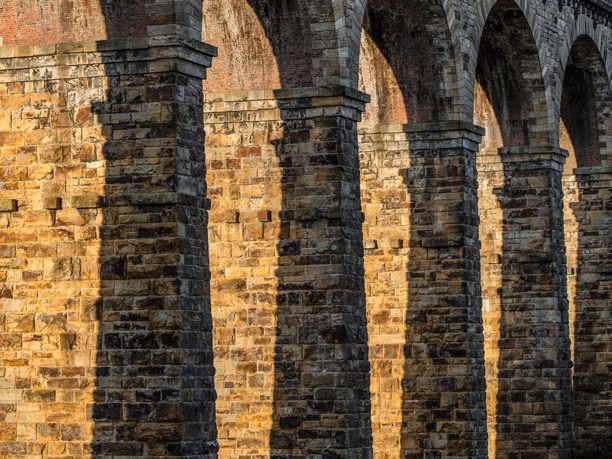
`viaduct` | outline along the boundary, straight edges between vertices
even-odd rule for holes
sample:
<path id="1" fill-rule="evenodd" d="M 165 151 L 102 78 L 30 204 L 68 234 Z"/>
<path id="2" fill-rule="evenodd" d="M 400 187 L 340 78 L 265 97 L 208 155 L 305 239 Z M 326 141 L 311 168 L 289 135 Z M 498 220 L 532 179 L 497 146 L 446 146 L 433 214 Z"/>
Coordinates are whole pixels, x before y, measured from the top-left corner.
<path id="1" fill-rule="evenodd" d="M 612 455 L 612 2 L 605 0 L 1 0 L 0 5 L 0 458 L 52 458 L 397 459 L 488 458 L 521 459 L 604 458 Z"/>

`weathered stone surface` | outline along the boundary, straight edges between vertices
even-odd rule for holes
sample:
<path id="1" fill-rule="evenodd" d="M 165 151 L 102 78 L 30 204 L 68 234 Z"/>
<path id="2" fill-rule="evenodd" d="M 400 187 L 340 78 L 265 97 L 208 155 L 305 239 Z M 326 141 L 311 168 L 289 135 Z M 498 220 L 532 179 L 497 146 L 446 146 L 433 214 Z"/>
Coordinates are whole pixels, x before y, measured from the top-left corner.
<path id="1" fill-rule="evenodd" d="M 0 9 L 0 457 L 47 458 L 131 457 L 338 458 L 404 459 L 478 457 L 488 456 L 511 459 L 604 457 L 611 447 L 610 179 L 612 39 L 608 1 L 440 1 L 182 0 L 90 1 L 4 0 Z M 561 204 L 561 163 L 553 154 L 559 139 L 576 159 L 564 168 L 565 210 Z M 570 354 L 574 363 L 575 451 L 571 451 Z M 215 51 L 201 37 L 222 49 L 208 81 L 201 85 Z M 481 135 L 473 122 L 487 129 L 480 153 L 476 147 Z"/>

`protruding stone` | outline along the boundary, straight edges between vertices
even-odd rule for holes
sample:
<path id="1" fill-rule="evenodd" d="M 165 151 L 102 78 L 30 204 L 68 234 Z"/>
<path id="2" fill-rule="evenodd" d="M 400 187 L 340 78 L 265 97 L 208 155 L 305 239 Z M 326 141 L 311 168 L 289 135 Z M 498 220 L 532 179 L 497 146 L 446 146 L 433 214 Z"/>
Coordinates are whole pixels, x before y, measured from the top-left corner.
<path id="1" fill-rule="evenodd" d="M 18 201 L 15 199 L 0 199 L 0 212 L 16 212 L 18 209 Z"/>
<path id="2" fill-rule="evenodd" d="M 58 210 L 62 208 L 62 199 L 58 197 L 44 197 L 43 200 L 43 208 L 49 210 Z"/>

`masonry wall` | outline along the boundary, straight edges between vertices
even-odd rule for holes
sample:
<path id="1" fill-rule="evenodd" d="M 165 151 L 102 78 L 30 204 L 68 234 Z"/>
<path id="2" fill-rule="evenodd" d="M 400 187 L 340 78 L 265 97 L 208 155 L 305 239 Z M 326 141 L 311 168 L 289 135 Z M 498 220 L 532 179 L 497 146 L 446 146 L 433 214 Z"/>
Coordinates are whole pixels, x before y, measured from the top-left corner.
<path id="1" fill-rule="evenodd" d="M 91 101 L 104 100 L 106 83 L 103 73 L 88 80 L 77 78 L 61 80 L 52 77 L 61 71 L 53 54 L 35 58 L 29 56 L 27 47 L 23 56 L 14 55 L 12 60 L 2 60 L 2 71 L 5 82 L 1 90 L 2 148 L 2 206 L 0 238 L 2 242 L 2 393 L 2 431 L 1 454 L 7 457 L 39 457 L 43 455 L 88 457 L 92 428 L 91 407 L 94 399 L 97 334 L 96 302 L 100 294 L 100 229 L 103 217 L 101 206 L 104 199 L 105 172 L 102 149 L 105 139 L 102 127 L 92 111 Z M 36 69 L 21 71 L 19 67 Z"/>
<path id="2" fill-rule="evenodd" d="M 360 131 L 361 190 L 364 216 L 364 256 L 368 319 L 369 358 L 371 363 L 370 380 L 372 406 L 373 446 L 377 458 L 396 458 L 401 451 L 402 425 L 402 380 L 404 376 L 404 358 L 406 343 L 406 322 L 408 299 L 408 259 L 410 251 L 410 232 L 409 228 L 410 204 L 406 182 L 406 174 L 411 162 L 407 154 L 409 141 L 401 125 L 386 125 L 386 129 L 366 128 Z"/>
<path id="3" fill-rule="evenodd" d="M 270 446 L 274 389 L 274 351 L 276 340 L 278 281 L 276 274 L 278 267 L 277 245 L 281 229 L 279 217 L 282 208 L 281 185 L 282 170 L 274 146 L 283 136 L 283 125 L 277 105 L 271 94 L 261 93 L 206 94 L 205 120 L 209 193 L 213 202 L 209 230 L 211 261 L 211 299 L 214 310 L 214 348 L 216 375 L 218 428 L 220 445 L 219 457 L 265 457 Z"/>
<path id="4" fill-rule="evenodd" d="M 564 74 L 574 41 L 586 36 L 596 51 L 598 84 L 610 86 L 612 40 L 606 12 L 557 2 L 497 2 L 519 22 L 494 22 L 512 30 L 503 37 L 485 26 L 496 1 L 409 2 L 401 7 L 386 1 L 273 2 L 268 0 L 95 2 L 7 0 L 0 9 L 0 457 L 171 456 L 224 458 L 309 457 L 417 458 L 425 455 L 485 457 L 485 415 L 489 457 L 538 457 L 543 432 L 554 457 L 600 455 L 609 448 L 610 382 L 609 163 L 580 170 L 572 155 L 564 167 L 561 185 L 557 145 L 573 151 L 571 132 L 559 127 Z M 478 49 L 494 49 L 498 40 L 518 51 L 498 73 L 524 86 L 495 100 L 479 66 Z M 576 453 L 569 453 L 571 406 L 568 389 L 567 326 L 573 342 Z M 219 46 L 220 54 L 207 81 L 200 85 L 211 49 L 198 47 L 202 27 L 205 40 Z M 609 108 L 600 107 L 599 146 L 604 158 L 609 152 Z M 541 197 L 521 206 L 522 196 L 504 196 L 516 178 Z M 540 261 L 532 263 L 520 245 L 536 244 L 538 231 L 544 234 Z M 536 282 L 526 281 L 507 260 L 522 268 L 547 271 Z M 503 162 L 499 147 L 517 147 L 513 167 Z M 515 442 L 508 429 L 526 433 L 536 419 L 536 435 Z M 544 361 L 529 358 L 533 344 L 546 349 Z M 545 318 L 544 336 L 519 335 L 540 325 Z M 487 129 L 478 153 L 479 130 L 471 121 Z M 516 295 L 545 295 L 546 304 Z M 548 156 L 535 166 L 529 152 Z M 129 37 L 114 46 L 105 40 Z M 427 35 L 417 35 L 426 21 Z"/>

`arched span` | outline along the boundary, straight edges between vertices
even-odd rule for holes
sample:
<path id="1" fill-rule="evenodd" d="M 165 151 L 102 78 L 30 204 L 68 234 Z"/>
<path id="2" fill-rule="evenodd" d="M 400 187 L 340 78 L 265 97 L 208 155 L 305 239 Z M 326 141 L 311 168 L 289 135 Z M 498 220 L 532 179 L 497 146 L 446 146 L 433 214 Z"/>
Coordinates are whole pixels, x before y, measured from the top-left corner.
<path id="1" fill-rule="evenodd" d="M 339 24 L 338 31 L 338 38 L 340 45 L 341 55 L 347 56 L 348 69 L 350 69 L 348 85 L 356 87 L 359 83 L 359 75 L 352 70 L 360 68 L 361 52 L 363 48 L 363 29 L 366 10 L 376 0 L 334 0 L 334 4 L 342 5 L 342 8 L 335 8 L 340 14 L 336 16 L 336 24 Z M 446 18 L 446 26 L 449 31 L 453 49 L 460 49 L 460 34 L 456 33 L 457 29 L 460 25 L 454 6 L 451 2 L 440 2 L 441 11 Z M 411 1 L 396 2 L 399 8 L 409 9 Z M 458 53 L 454 53 L 456 68 L 460 68 L 462 56 Z M 431 8 L 431 2 L 422 2 L 422 7 Z M 418 7 L 416 11 L 422 11 Z"/>
<path id="2" fill-rule="evenodd" d="M 559 128 L 560 118 L 562 114 L 563 92 L 565 88 L 567 69 L 576 58 L 576 45 L 580 43 L 580 49 L 588 53 L 589 59 L 592 64 L 592 70 L 597 73 L 597 84 L 600 102 L 605 99 L 604 92 L 609 92 L 612 88 L 612 55 L 608 50 L 607 44 L 610 40 L 609 31 L 601 27 L 595 27 L 592 19 L 584 15 L 580 15 L 577 21 L 571 23 L 567 31 L 566 38 L 559 51 L 559 59 L 556 70 L 555 100 L 558 108 L 554 111 L 555 115 L 554 122 L 555 129 Z"/>
<path id="3" fill-rule="evenodd" d="M 549 80 L 548 75 L 543 72 L 543 64 L 546 60 L 547 47 L 543 45 L 545 41 L 540 30 L 537 13 L 534 3 L 528 0 L 484 0 L 478 2 L 476 9 L 475 22 L 468 41 L 470 49 L 466 50 L 464 45 L 458 44 L 457 46 L 462 49 L 461 53 L 464 60 L 463 65 L 465 78 L 461 79 L 459 91 L 462 95 L 462 99 L 470 105 L 466 110 L 472 116 L 474 109 L 473 103 L 474 99 L 474 90 L 477 77 L 477 68 L 485 31 L 485 26 L 490 22 L 490 18 L 498 5 L 505 2 L 504 9 L 511 4 L 516 13 L 520 12 L 524 20 L 520 28 L 526 32 L 523 39 L 532 44 L 538 58 L 538 70 L 543 82 L 547 118 L 549 126 L 554 124 L 551 107 L 553 95 L 551 89 L 554 85 Z"/>
<path id="4" fill-rule="evenodd" d="M 609 79 L 603 61 L 596 44 L 590 36 L 582 35 L 574 42 L 565 65 L 562 89 L 560 116 L 568 132 L 576 158 L 574 163 L 578 167 L 593 167 L 602 166 L 607 162 L 605 156 L 608 151 L 607 145 L 610 132 L 612 96 Z"/>
<path id="5" fill-rule="evenodd" d="M 372 102 L 365 117 L 366 124 L 398 124 L 410 122 L 432 122 L 457 118 L 457 72 L 454 49 L 445 10 L 441 2 L 414 1 L 400 2 L 384 0 L 369 0 L 363 20 L 360 60 L 360 89 L 372 95 Z"/>
<path id="6" fill-rule="evenodd" d="M 332 0 L 334 8 L 334 21 L 338 44 L 338 55 L 340 63 L 340 83 L 350 87 L 357 88 L 359 81 L 359 67 L 360 53 L 361 31 L 362 22 L 366 7 L 367 0 Z"/>
<path id="7" fill-rule="evenodd" d="M 561 120 L 561 146 L 571 152 L 563 176 L 565 208 L 565 231 L 568 265 L 569 318 L 573 350 L 573 397 L 575 409 L 574 432 L 577 458 L 600 457 L 612 447 L 609 435 L 609 421 L 612 411 L 609 402 L 612 391 L 612 379 L 607 369 L 611 363 L 602 350 L 612 347 L 610 336 L 610 282 L 604 273 L 610 264 L 610 243 L 612 239 L 608 206 L 610 192 L 605 173 L 610 164 L 612 137 L 612 94 L 609 77 L 596 43 L 589 35 L 579 35 L 573 44 L 565 66 L 560 114 Z"/>
<path id="8" fill-rule="evenodd" d="M 477 80 L 494 109 L 500 128 L 504 146 L 536 145 L 549 143 L 548 114 L 548 105 L 538 46 L 526 17 L 523 12 L 513 0 L 499 0 L 492 9 L 483 28 L 480 42 L 477 65 L 475 73 Z"/>
<path id="9" fill-rule="evenodd" d="M 219 57 L 205 84 L 206 88 L 212 91 L 294 88 L 338 84 L 346 80 L 348 58 L 340 59 L 339 47 L 349 48 L 349 41 L 343 25 L 351 21 L 345 15 L 348 10 L 342 3 L 329 0 L 320 3 L 313 0 L 283 1 L 261 0 L 211 0 L 204 3 L 204 40 L 219 47 Z M 338 36 L 339 32 L 345 36 L 341 44 Z"/>

